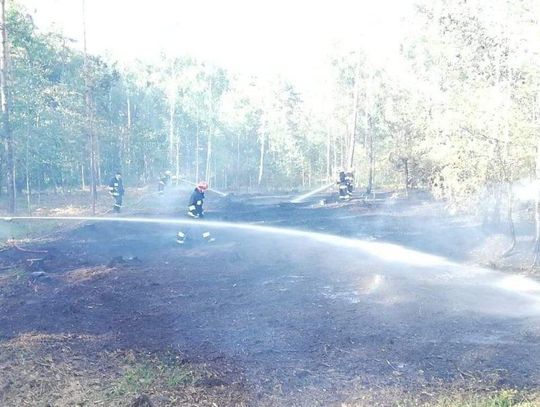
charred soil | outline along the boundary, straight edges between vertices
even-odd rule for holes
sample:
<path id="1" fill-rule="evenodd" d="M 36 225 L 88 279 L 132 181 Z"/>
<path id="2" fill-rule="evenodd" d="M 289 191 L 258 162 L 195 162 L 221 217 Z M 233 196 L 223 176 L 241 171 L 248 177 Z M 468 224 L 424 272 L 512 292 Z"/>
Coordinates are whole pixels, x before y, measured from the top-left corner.
<path id="1" fill-rule="evenodd" d="M 415 285 L 416 265 L 392 264 L 338 245 L 325 245 L 306 237 L 227 229 L 211 230 L 217 240 L 209 245 L 192 231 L 185 245 L 178 245 L 174 238 L 179 228 L 173 225 L 88 222 L 49 239 L 3 250 L 0 254 L 0 406 L 151 405 L 157 406 L 268 405 L 393 405 L 398 401 L 410 405 L 431 405 L 448 393 L 492 394 L 506 388 L 530 395 L 540 386 L 540 334 L 537 315 L 507 316 L 460 308 L 453 293 L 470 288 L 456 285 L 446 291 L 442 282 Z M 322 206 L 282 204 L 264 196 L 252 200 L 236 198 L 219 203 L 208 218 L 294 228 L 373 241 L 393 242 L 460 261 L 470 261 L 469 254 L 480 243 L 483 232 L 467 221 L 443 216 L 427 203 L 397 203 L 388 199 L 367 203 L 361 200 Z M 421 273 L 439 273 L 439 266 L 423 265 Z"/>

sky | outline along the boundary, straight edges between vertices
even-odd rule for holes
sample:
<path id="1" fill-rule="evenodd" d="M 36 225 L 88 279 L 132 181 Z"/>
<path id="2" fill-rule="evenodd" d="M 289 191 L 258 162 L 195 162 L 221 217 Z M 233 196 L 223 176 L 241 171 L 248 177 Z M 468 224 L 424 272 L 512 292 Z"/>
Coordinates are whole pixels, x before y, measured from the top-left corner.
<path id="1" fill-rule="evenodd" d="M 214 63 L 234 71 L 259 75 L 278 74 L 296 81 L 316 76 L 317 67 L 324 61 L 337 43 L 346 48 L 363 48 L 382 63 L 392 63 L 398 52 L 399 41 L 406 29 L 402 19 L 411 10 L 413 0 L 335 0 L 331 1 L 287 0 L 151 0 L 86 0 L 88 48 L 90 52 L 109 56 L 125 64 L 135 59 L 157 62 L 163 53 L 169 56 L 191 55 Z M 54 29 L 77 41 L 76 46 L 82 47 L 82 0 L 18 0 L 27 7 L 37 25 L 43 30 Z"/>

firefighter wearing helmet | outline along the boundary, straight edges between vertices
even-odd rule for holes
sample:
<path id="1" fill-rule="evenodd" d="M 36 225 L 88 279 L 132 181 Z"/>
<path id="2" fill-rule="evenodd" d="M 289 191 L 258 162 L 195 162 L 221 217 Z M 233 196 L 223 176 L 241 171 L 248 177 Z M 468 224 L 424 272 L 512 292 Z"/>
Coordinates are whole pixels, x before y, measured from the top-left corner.
<path id="1" fill-rule="evenodd" d="M 121 171 L 116 171 L 114 176 L 109 183 L 108 188 L 109 186 L 109 194 L 113 197 L 115 202 L 113 206 L 113 211 L 119 214 L 122 206 L 122 202 L 124 194 L 124 188 L 122 180 Z"/>
<path id="2" fill-rule="evenodd" d="M 340 170 L 339 173 L 339 179 L 337 183 L 339 187 L 339 200 L 351 199 L 352 195 L 353 188 L 354 182 L 354 175 L 352 171 L 348 171 Z"/>
<path id="3" fill-rule="evenodd" d="M 204 181 L 200 181 L 192 193 L 190 199 L 188 209 L 188 215 L 194 218 L 204 218 L 203 204 L 205 196 L 204 193 L 208 188 L 208 184 Z"/>
<path id="4" fill-rule="evenodd" d="M 204 215 L 203 205 L 205 196 L 204 194 L 208 187 L 208 183 L 205 181 L 200 181 L 196 186 L 190 197 L 188 208 L 188 216 L 197 219 L 202 219 Z M 184 244 L 187 236 L 187 232 L 180 231 L 177 235 L 177 244 Z M 203 239 L 207 242 L 212 242 L 215 240 L 208 231 L 204 231 L 202 234 Z"/>

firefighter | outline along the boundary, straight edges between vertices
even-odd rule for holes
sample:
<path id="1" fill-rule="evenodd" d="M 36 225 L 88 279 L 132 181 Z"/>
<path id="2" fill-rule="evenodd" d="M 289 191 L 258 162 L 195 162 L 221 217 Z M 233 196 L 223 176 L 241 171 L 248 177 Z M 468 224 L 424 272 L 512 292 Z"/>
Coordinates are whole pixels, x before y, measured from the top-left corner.
<path id="1" fill-rule="evenodd" d="M 342 169 L 339 173 L 339 181 L 337 182 L 339 190 L 339 199 L 344 200 L 352 198 L 353 185 L 354 181 L 354 176 L 352 172 L 346 172 Z"/>
<path id="2" fill-rule="evenodd" d="M 208 184 L 204 181 L 200 181 L 197 185 L 191 195 L 188 208 L 188 215 L 194 218 L 204 218 L 203 204 L 205 196 L 204 193 L 208 188 Z"/>
<path id="3" fill-rule="evenodd" d="M 345 173 L 345 180 L 347 184 L 347 193 L 350 199 L 352 197 L 352 193 L 354 188 L 354 173 L 351 171 Z"/>
<path id="4" fill-rule="evenodd" d="M 111 180 L 109 184 L 109 192 L 116 202 L 113 206 L 113 212 L 119 213 L 122 206 L 122 202 L 124 193 L 124 189 L 120 171 L 116 171 L 115 176 Z"/>
<path id="5" fill-rule="evenodd" d="M 158 193 L 163 196 L 165 187 L 168 184 L 171 178 L 171 172 L 169 171 L 165 171 L 164 173 L 160 175 L 158 185 Z"/>
<path id="6" fill-rule="evenodd" d="M 339 179 L 337 183 L 338 184 L 339 192 L 339 199 L 347 199 L 348 195 L 348 188 L 347 184 L 345 171 L 341 170 L 339 173 Z"/>
<path id="7" fill-rule="evenodd" d="M 187 215 L 195 219 L 200 219 L 204 218 L 204 214 L 203 205 L 205 196 L 204 193 L 208 188 L 208 183 L 204 181 L 200 181 L 197 185 L 190 197 Z M 204 240 L 209 243 L 216 241 L 207 230 L 202 231 L 197 227 L 197 234 L 201 234 Z M 187 236 L 187 232 L 180 231 L 177 235 L 177 244 L 184 244 Z"/>

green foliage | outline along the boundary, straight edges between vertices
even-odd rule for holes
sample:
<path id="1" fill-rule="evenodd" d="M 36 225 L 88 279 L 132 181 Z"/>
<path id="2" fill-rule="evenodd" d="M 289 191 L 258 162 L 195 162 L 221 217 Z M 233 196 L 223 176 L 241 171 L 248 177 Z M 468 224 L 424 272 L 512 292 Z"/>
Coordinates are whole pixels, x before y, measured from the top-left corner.
<path id="1" fill-rule="evenodd" d="M 432 405 L 438 407 L 532 407 L 538 405 L 533 401 L 529 401 L 521 394 L 514 390 L 502 390 L 497 393 L 489 396 L 481 395 L 468 395 L 444 397 Z"/>
<path id="2" fill-rule="evenodd" d="M 83 55 L 61 34 L 40 32 L 25 11 L 14 3 L 7 13 L 11 58 L 12 126 L 16 143 L 17 189 L 71 189 L 89 185 L 89 136 L 92 132 L 98 141 L 98 171 L 104 184 L 115 169 L 122 168 L 127 184 L 154 182 L 160 172 L 167 169 L 189 179 L 206 178 L 216 187 L 236 189 L 258 186 L 272 189 L 316 185 L 348 165 L 350 150 L 356 150 L 353 165 L 359 185 L 366 185 L 369 172 L 374 171 L 375 187 L 428 188 L 457 207 L 473 206 L 491 196 L 501 197 L 496 186 L 533 175 L 538 135 L 540 74 L 540 35 L 532 0 L 519 2 L 474 0 L 470 1 L 420 1 L 410 20 L 411 31 L 402 41 L 401 67 L 377 63 L 367 51 L 337 46 L 327 62 L 326 81 L 310 92 L 302 91 L 284 78 L 264 78 L 230 73 L 221 68 L 186 57 L 166 58 L 154 66 L 139 62 L 125 70 L 99 56 L 89 56 L 85 71 Z M 84 98 L 88 92 L 90 100 L 88 107 Z"/>
<path id="3" fill-rule="evenodd" d="M 137 363 L 127 368 L 123 374 L 112 384 L 111 391 L 114 395 L 137 394 L 148 391 L 154 387 L 170 389 L 196 384 L 197 379 L 196 374 L 186 365 L 167 364 L 154 360 L 155 361 L 144 363 Z"/>
<path id="4" fill-rule="evenodd" d="M 143 365 L 136 365 L 126 371 L 118 382 L 114 387 L 115 393 L 119 394 L 134 393 L 138 393 L 142 391 L 145 391 L 151 387 L 156 378 L 156 373 L 151 366 Z"/>

